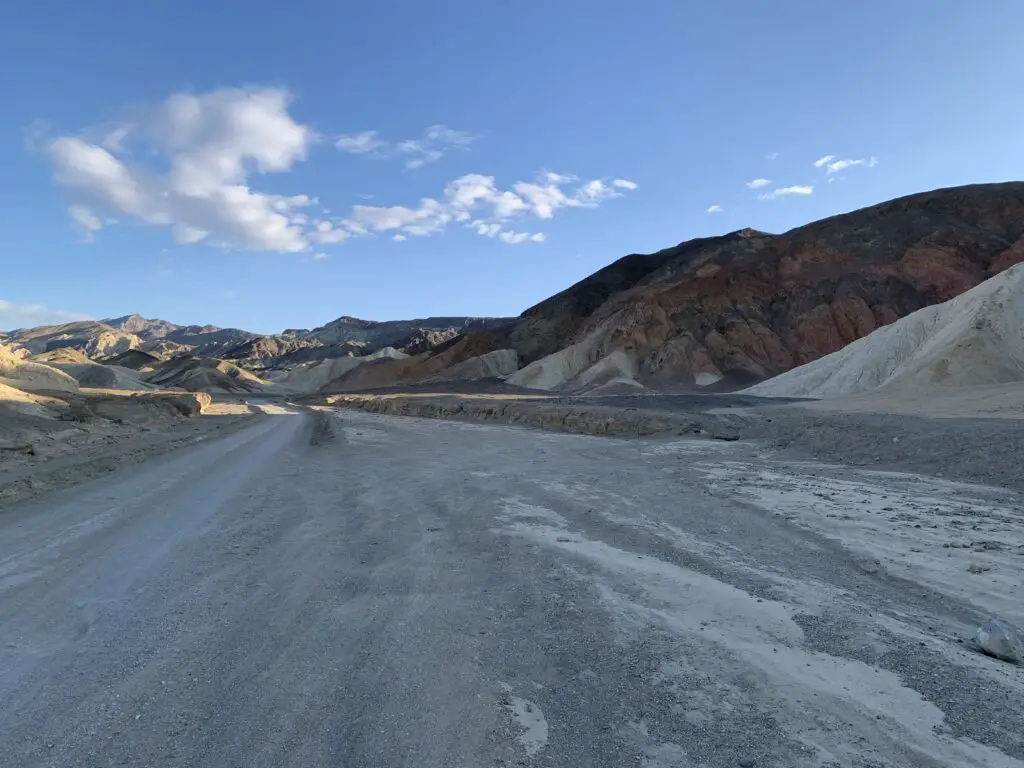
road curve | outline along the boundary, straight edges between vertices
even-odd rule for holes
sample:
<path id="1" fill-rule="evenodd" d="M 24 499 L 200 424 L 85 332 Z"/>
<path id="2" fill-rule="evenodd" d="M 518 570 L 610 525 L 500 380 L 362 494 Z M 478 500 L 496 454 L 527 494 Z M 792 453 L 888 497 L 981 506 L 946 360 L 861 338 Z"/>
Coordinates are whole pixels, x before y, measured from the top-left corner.
<path id="1" fill-rule="evenodd" d="M 758 461 L 750 446 L 657 441 L 625 441 L 353 413 L 323 418 L 297 412 L 270 416 L 241 432 L 160 458 L 0 515 L 0 766 L 352 766 L 357 768 L 528 766 L 1022 766 L 1022 683 L 996 661 L 972 655 L 955 642 L 979 620 L 976 607 L 869 568 L 834 542 L 781 521 L 717 486 L 692 465 L 726 451 Z"/>

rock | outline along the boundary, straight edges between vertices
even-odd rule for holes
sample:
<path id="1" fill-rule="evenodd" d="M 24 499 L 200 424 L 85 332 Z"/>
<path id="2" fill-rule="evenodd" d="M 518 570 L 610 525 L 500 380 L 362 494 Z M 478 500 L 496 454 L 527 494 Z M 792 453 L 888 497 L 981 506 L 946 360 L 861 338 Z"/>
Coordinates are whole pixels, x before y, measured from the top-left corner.
<path id="1" fill-rule="evenodd" d="M 185 416 L 190 417 L 201 414 L 212 402 L 212 397 L 209 393 L 203 392 L 192 392 L 188 393 L 172 394 L 155 393 L 153 397 L 159 397 L 166 398 L 176 410 Z"/>
<path id="2" fill-rule="evenodd" d="M 1015 664 L 1024 663 L 1024 647 L 1018 634 L 1008 625 L 995 619 L 991 619 L 977 629 L 974 638 L 975 644 L 982 653 L 1007 662 Z"/>
<path id="3" fill-rule="evenodd" d="M 167 419 L 198 416 L 212 401 L 211 395 L 204 392 L 170 393 L 156 392 L 131 395 L 115 394 L 89 395 L 79 406 L 96 416 L 118 422 L 138 424 Z"/>

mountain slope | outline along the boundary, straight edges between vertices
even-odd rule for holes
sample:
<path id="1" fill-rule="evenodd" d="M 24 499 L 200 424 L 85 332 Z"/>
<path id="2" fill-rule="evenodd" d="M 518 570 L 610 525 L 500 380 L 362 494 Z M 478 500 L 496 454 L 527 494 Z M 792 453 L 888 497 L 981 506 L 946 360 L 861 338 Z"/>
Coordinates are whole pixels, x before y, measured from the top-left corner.
<path id="1" fill-rule="evenodd" d="M 19 329 L 6 334 L 7 342 L 19 344 L 35 355 L 63 348 L 74 348 L 80 350 L 90 357 L 96 357 L 115 354 L 140 346 L 142 339 L 131 333 L 125 332 L 98 321 L 79 321 L 58 325 Z"/>
<path id="2" fill-rule="evenodd" d="M 259 334 L 235 328 L 222 328 L 211 325 L 180 325 L 160 319 L 147 319 L 138 314 L 133 314 L 102 321 L 106 324 L 118 330 L 136 335 L 145 342 L 161 340 L 189 345 L 197 355 L 215 355 L 254 339 L 259 338 Z"/>
<path id="3" fill-rule="evenodd" d="M 662 389 L 751 384 L 841 349 L 847 344 L 925 306 L 948 300 L 1024 259 L 1024 183 L 1012 182 L 932 191 L 895 200 L 774 235 L 745 230 L 721 237 L 694 241 L 648 256 L 628 256 L 525 312 L 510 328 L 479 334 L 474 345 L 479 353 L 511 346 L 528 366 L 509 380 L 520 385 L 558 389 L 575 382 L 629 379 Z"/>
<path id="4" fill-rule="evenodd" d="M 365 342 L 369 352 L 388 346 L 402 348 L 413 343 L 422 343 L 423 338 L 432 331 L 434 343 L 445 339 L 435 334 L 442 334 L 446 338 L 452 338 L 466 332 L 498 327 L 511 322 L 508 318 L 439 317 L 378 322 L 343 316 L 323 326 L 310 330 L 292 330 L 284 332 L 283 337 L 310 340 L 316 340 L 325 345 L 331 345 L 354 341 Z"/>
<path id="5" fill-rule="evenodd" d="M 828 398 L 879 390 L 912 390 L 922 396 L 934 388 L 973 386 L 1024 381 L 1024 264 L 1013 267 L 949 301 L 921 309 L 852 343 L 839 351 L 792 370 L 747 390 L 752 395 Z"/>

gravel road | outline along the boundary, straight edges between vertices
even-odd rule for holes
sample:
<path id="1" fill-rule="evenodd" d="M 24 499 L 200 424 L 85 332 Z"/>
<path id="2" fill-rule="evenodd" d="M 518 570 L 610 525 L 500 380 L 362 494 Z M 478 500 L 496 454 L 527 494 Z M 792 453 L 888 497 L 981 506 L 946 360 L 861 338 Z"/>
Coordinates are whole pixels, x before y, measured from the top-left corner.
<path id="1" fill-rule="evenodd" d="M 785 767 L 1024 766 L 1024 681 L 1019 667 L 982 656 L 962 642 L 995 607 L 1021 605 L 1021 551 L 984 552 L 988 574 L 941 566 L 952 551 L 924 508 L 898 520 L 891 505 L 922 496 L 930 479 L 807 463 L 788 465 L 754 444 L 668 439 L 621 440 L 362 413 L 314 414 L 281 408 L 239 432 L 163 456 L 0 514 L 0 766 L 490 767 L 503 766 Z M 1019 523 L 1020 498 L 1011 491 L 943 483 L 928 503 L 993 530 Z M 901 555 L 902 525 L 919 560 L 899 569 Z"/>

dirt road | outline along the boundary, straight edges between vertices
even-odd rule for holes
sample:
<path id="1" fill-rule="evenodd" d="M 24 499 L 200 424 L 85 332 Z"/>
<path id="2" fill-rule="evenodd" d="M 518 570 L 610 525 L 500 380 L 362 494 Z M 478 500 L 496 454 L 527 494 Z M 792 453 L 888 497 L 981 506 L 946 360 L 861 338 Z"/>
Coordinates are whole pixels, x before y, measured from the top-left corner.
<path id="1" fill-rule="evenodd" d="M 733 767 L 1024 766 L 1024 685 L 1020 668 L 976 654 L 960 642 L 990 613 L 1021 619 L 1021 503 L 1014 493 L 915 477 L 784 461 L 748 444 L 659 439 L 629 441 L 351 412 L 324 418 L 280 410 L 233 435 L 161 457 L 0 515 L 0 766 L 295 766 L 410 767 L 558 766 Z"/>

